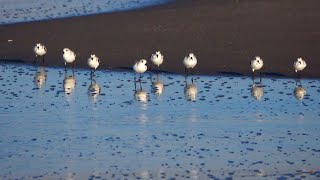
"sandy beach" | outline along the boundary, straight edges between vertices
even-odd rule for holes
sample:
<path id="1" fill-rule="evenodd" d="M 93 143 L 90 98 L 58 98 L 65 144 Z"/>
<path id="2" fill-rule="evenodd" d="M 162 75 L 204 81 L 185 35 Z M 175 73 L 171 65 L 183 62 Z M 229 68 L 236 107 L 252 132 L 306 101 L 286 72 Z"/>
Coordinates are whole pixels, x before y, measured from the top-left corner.
<path id="1" fill-rule="evenodd" d="M 63 66 L 62 49 L 67 46 L 77 52 L 76 67 L 87 67 L 87 59 L 91 53 L 97 54 L 102 61 L 101 68 L 109 68 L 130 67 L 137 60 L 141 58 L 148 58 L 156 50 L 161 50 L 166 58 L 161 70 L 180 73 L 184 72 L 182 61 L 184 56 L 190 52 L 196 53 L 199 63 L 196 69 L 196 74 L 204 74 L 209 75 L 221 72 L 231 72 L 249 75 L 251 71 L 249 67 L 249 62 L 254 56 L 259 55 L 265 60 L 265 66 L 261 72 L 289 76 L 294 76 L 292 65 L 294 60 L 301 56 L 307 60 L 308 66 L 303 73 L 303 77 L 320 77 L 320 49 L 320 1 L 314 0 L 258 0 L 254 1 L 246 0 L 233 1 L 229 0 L 179 0 L 168 4 L 150 8 L 132 11 L 44 21 L 4 25 L 0 26 L 0 59 L 7 60 L 19 59 L 28 62 L 32 62 L 34 58 L 33 48 L 36 42 L 43 42 L 47 47 L 46 65 Z M 9 38 L 14 42 L 8 42 Z"/>

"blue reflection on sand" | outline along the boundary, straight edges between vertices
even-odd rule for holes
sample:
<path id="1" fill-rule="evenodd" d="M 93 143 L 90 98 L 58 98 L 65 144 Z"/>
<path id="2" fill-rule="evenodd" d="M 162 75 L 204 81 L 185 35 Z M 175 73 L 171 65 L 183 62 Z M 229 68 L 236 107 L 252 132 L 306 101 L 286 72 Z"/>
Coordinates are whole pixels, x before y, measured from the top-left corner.
<path id="1" fill-rule="evenodd" d="M 180 75 L 145 73 L 140 82 L 134 81 L 135 74 L 131 72 L 99 70 L 91 79 L 89 70 L 75 70 L 74 74 L 70 71 L 66 72 L 61 68 L 36 67 L 19 64 L 0 64 L 0 130 L 1 134 L 0 141 L 0 179 L 19 178 L 105 178 L 109 179 L 124 178 L 156 178 L 184 178 L 189 177 L 195 179 L 220 178 L 234 178 L 241 179 L 265 177 L 266 178 L 296 177 L 319 178 L 320 151 L 319 146 L 319 102 L 320 85 L 318 80 L 306 79 L 297 82 L 293 79 L 264 78 L 259 82 L 248 77 L 202 76 L 185 77 Z"/>

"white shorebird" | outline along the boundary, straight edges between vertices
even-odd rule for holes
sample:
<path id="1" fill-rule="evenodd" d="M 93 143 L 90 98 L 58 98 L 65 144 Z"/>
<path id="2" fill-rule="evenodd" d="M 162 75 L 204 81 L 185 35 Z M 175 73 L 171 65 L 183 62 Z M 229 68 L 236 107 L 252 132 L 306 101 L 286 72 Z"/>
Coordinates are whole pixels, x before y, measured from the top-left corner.
<path id="1" fill-rule="evenodd" d="M 147 66 L 146 65 L 147 61 L 144 59 L 142 59 L 138 61 L 133 65 L 133 69 L 135 72 L 140 74 L 140 79 L 141 77 L 141 75 L 147 70 Z"/>
<path id="2" fill-rule="evenodd" d="M 254 60 L 251 60 L 250 64 L 252 71 L 253 74 L 254 72 L 255 71 L 260 70 L 263 66 L 263 60 L 258 56 L 256 56 Z"/>
<path id="3" fill-rule="evenodd" d="M 196 65 L 197 63 L 197 59 L 196 57 L 193 53 L 189 53 L 189 55 L 184 58 L 183 63 L 185 67 L 185 73 L 187 73 L 187 69 L 191 69 L 189 68 L 193 69 Z"/>
<path id="4" fill-rule="evenodd" d="M 298 74 L 298 70 L 300 73 L 307 65 L 305 61 L 306 60 L 301 59 L 303 58 L 299 58 L 294 62 L 293 66 L 295 70 L 295 73 L 296 71 L 298 78 L 300 74 Z"/>
<path id="5" fill-rule="evenodd" d="M 38 56 L 42 56 L 42 60 L 44 63 L 44 57 L 47 52 L 47 48 L 42 44 L 41 43 L 37 43 L 35 47 L 34 46 L 34 51 L 36 55 L 36 57 L 34 61 L 35 62 L 37 60 Z"/>
<path id="6" fill-rule="evenodd" d="M 159 70 L 159 66 L 163 63 L 164 57 L 161 53 L 160 51 L 156 51 L 155 53 L 151 55 L 150 59 L 152 63 L 158 67 Z"/>
<path id="7" fill-rule="evenodd" d="M 63 56 L 65 63 L 65 70 L 66 68 L 67 63 L 72 63 L 72 68 L 74 68 L 74 62 L 76 58 L 76 54 L 71 50 L 68 48 L 64 48 L 63 51 Z"/>
<path id="8" fill-rule="evenodd" d="M 88 59 L 88 63 L 89 67 L 93 70 L 93 74 L 95 72 L 100 63 L 100 61 L 98 57 L 94 54 L 91 54 L 90 58 Z"/>

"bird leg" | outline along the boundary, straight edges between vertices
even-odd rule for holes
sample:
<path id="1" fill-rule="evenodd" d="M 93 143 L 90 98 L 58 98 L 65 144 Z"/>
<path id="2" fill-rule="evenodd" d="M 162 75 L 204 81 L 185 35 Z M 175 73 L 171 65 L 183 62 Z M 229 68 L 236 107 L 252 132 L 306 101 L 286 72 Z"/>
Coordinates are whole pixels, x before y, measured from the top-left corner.
<path id="1" fill-rule="evenodd" d="M 297 73 L 297 77 L 300 81 L 301 77 L 301 71 L 298 71 Z"/>
<path id="2" fill-rule="evenodd" d="M 259 84 L 263 83 L 262 82 L 262 73 L 260 71 L 260 77 Z"/>
<path id="3" fill-rule="evenodd" d="M 43 55 L 42 60 L 43 64 L 45 61 L 45 55 Z"/>
<path id="4" fill-rule="evenodd" d="M 186 67 L 185 69 L 185 75 L 188 76 L 189 75 L 189 71 Z"/>
<path id="5" fill-rule="evenodd" d="M 36 63 L 37 58 L 37 54 L 33 62 L 34 63 Z"/>

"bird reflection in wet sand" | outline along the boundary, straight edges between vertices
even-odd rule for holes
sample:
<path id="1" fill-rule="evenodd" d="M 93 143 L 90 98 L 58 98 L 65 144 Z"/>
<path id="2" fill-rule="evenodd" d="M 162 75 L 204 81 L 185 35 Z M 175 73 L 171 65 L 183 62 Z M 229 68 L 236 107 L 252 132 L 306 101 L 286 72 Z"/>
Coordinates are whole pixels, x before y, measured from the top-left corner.
<path id="1" fill-rule="evenodd" d="M 251 89 L 251 93 L 252 97 L 254 97 L 256 100 L 261 101 L 262 98 L 264 94 L 264 85 L 262 85 L 262 80 L 260 76 L 260 80 L 257 84 L 253 78 L 253 81 Z"/>
<path id="2" fill-rule="evenodd" d="M 90 85 L 88 89 L 88 93 L 89 95 L 92 99 L 93 100 L 95 101 L 100 93 L 101 92 L 101 88 L 100 88 L 99 84 L 97 84 L 95 79 L 91 77 L 90 80 L 91 80 Z"/>
<path id="3" fill-rule="evenodd" d="M 66 74 L 64 79 L 63 82 L 64 91 L 67 98 L 69 99 L 70 97 L 73 93 L 75 89 L 76 85 L 76 80 L 74 74 L 72 75 L 68 75 Z"/>
<path id="4" fill-rule="evenodd" d="M 296 86 L 293 93 L 296 99 L 302 101 L 307 93 L 306 90 L 302 85 L 300 80 L 298 78 L 296 81 Z"/>
<path id="5" fill-rule="evenodd" d="M 151 84 L 152 88 L 151 86 L 152 90 L 152 94 L 153 93 L 159 97 L 159 96 L 163 94 L 164 88 L 164 84 L 160 79 L 158 72 L 156 75 L 157 77 L 156 76 L 156 81 L 153 81 L 153 79 L 151 76 L 151 80 L 152 86 Z"/>
<path id="6" fill-rule="evenodd" d="M 185 96 L 188 101 L 196 101 L 197 97 L 198 90 L 193 78 L 191 78 L 191 83 L 188 83 L 187 78 L 186 76 L 185 83 L 186 83 L 184 89 Z"/>
<path id="7" fill-rule="evenodd" d="M 138 82 L 139 84 L 139 89 L 137 89 L 137 83 L 136 78 L 134 81 L 135 90 L 134 91 L 134 96 L 136 100 L 143 103 L 147 103 L 149 96 L 148 98 L 148 93 L 142 89 L 141 81 Z"/>
<path id="8" fill-rule="evenodd" d="M 34 81 L 37 87 L 38 88 L 40 89 L 44 87 L 45 84 L 47 79 L 47 75 L 46 71 L 44 67 L 39 67 L 36 74 L 35 75 L 35 79 Z"/>

